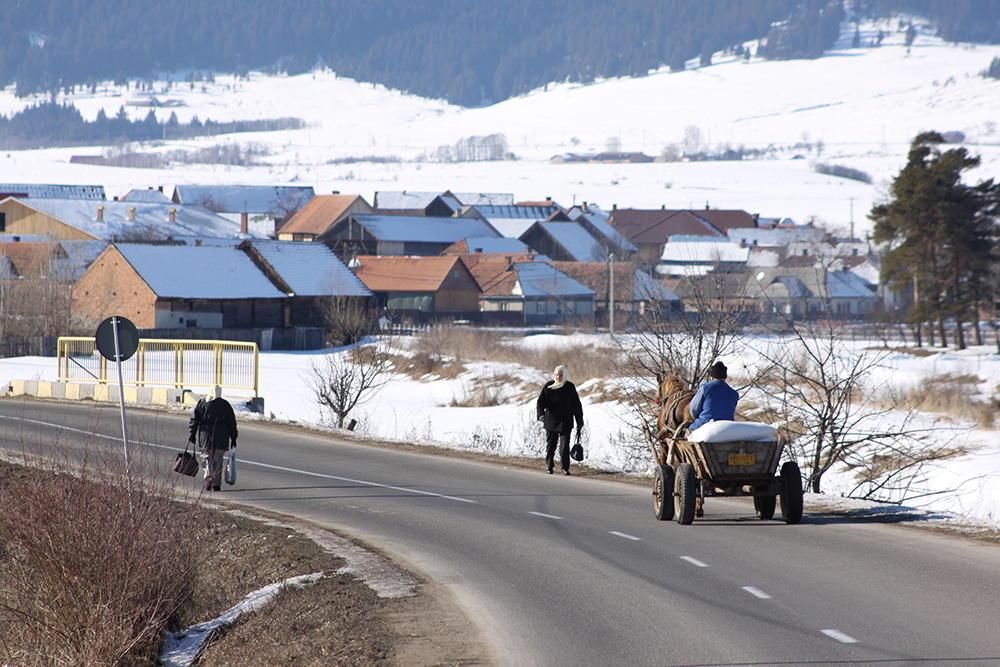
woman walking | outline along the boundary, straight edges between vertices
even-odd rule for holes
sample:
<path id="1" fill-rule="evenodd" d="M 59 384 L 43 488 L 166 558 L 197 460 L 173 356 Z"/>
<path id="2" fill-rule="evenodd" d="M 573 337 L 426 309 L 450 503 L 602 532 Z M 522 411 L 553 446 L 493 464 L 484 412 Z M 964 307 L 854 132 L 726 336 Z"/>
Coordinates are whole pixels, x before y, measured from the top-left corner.
<path id="1" fill-rule="evenodd" d="M 549 380 L 542 389 L 537 400 L 536 407 L 537 419 L 542 421 L 546 432 L 546 469 L 549 474 L 553 474 L 554 454 L 558 444 L 563 475 L 570 475 L 570 437 L 575 420 L 578 432 L 584 427 L 582 407 L 575 385 L 568 380 L 568 372 L 565 366 L 560 365 L 554 369 L 554 380 Z"/>

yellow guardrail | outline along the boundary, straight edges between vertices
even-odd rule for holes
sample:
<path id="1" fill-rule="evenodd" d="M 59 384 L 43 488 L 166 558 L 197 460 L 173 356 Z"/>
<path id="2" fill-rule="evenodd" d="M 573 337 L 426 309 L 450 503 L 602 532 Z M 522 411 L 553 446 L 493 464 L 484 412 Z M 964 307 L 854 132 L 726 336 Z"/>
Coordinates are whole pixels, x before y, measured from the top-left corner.
<path id="1" fill-rule="evenodd" d="M 171 386 L 179 389 L 219 385 L 225 389 L 251 390 L 255 398 L 259 393 L 259 351 L 256 343 L 209 340 L 139 339 L 137 352 L 122 364 L 122 384 L 139 386 Z M 118 383 L 117 364 L 103 357 L 97 348 L 96 339 L 91 337 L 60 337 L 57 342 L 58 374 L 61 382 Z"/>

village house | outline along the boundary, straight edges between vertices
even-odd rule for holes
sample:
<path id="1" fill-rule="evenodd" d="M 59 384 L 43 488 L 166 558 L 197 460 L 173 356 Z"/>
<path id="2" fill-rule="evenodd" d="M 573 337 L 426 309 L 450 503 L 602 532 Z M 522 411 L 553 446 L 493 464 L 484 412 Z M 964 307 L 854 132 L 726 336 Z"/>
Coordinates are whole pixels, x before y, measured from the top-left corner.
<path id="1" fill-rule="evenodd" d="M 374 295 L 372 305 L 381 312 L 388 313 L 397 324 L 404 321 L 417 322 L 447 319 L 478 319 L 480 286 L 462 260 L 455 256 L 375 256 L 359 255 L 350 262 L 356 275 Z"/>
<path id="2" fill-rule="evenodd" d="M 246 253 L 232 246 L 127 244 L 109 244 L 73 287 L 73 314 L 94 326 L 113 314 L 131 319 L 139 329 L 168 329 L 181 328 L 218 329 L 283 327 L 284 323 L 284 305 L 288 295 L 280 291 L 257 267 Z"/>
<path id="3" fill-rule="evenodd" d="M 282 327 L 329 327 L 328 318 L 334 317 L 337 312 L 366 312 L 372 293 L 356 275 L 322 242 L 293 242 L 266 240 L 246 240 L 238 246 L 285 296 Z"/>
<path id="4" fill-rule="evenodd" d="M 316 195 L 277 229 L 277 239 L 283 241 L 311 241 L 325 239 L 332 228 L 352 214 L 372 214 L 374 210 L 361 195 L 343 195 L 335 193 L 330 195 Z"/>
<path id="5" fill-rule="evenodd" d="M 165 240 L 182 236 L 221 238 L 247 238 L 261 235 L 241 231 L 238 225 L 202 207 L 177 204 L 76 199 L 26 198 L 8 197 L 0 202 L 0 233 L 19 235 L 44 235 L 53 240 Z"/>
<path id="6" fill-rule="evenodd" d="M 679 311 L 681 307 L 680 297 L 640 268 L 629 262 L 553 262 L 549 264 L 576 281 L 594 291 L 595 323 L 600 326 L 608 326 L 610 322 L 609 314 L 612 303 L 612 294 L 616 321 L 620 326 L 637 323 L 657 310 L 664 316 L 670 311 Z M 613 274 L 614 291 L 609 290 Z"/>
<path id="7" fill-rule="evenodd" d="M 593 325 L 596 292 L 545 262 L 519 261 L 518 257 L 473 255 L 465 257 L 482 288 L 481 298 L 482 322 L 495 324 L 520 325 L 570 323 Z"/>
<path id="8" fill-rule="evenodd" d="M 392 256 L 437 256 L 448 247 L 464 238 L 492 237 L 499 238 L 500 234 L 487 223 L 477 218 L 446 218 L 352 214 L 331 228 L 323 238 L 329 242 L 339 256 L 346 258 L 365 255 Z"/>
<path id="9" fill-rule="evenodd" d="M 174 203 L 202 206 L 238 224 L 242 232 L 253 231 L 257 237 L 273 237 L 278 229 L 297 211 L 313 198 L 315 193 L 311 186 L 206 185 L 188 185 L 175 186 L 172 199 Z"/>

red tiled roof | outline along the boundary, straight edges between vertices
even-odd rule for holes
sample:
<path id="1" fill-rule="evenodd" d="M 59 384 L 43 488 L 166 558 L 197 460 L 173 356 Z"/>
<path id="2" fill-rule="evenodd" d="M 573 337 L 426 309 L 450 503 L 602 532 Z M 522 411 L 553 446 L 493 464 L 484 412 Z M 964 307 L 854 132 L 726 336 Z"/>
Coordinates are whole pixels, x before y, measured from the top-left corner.
<path id="1" fill-rule="evenodd" d="M 362 256 L 357 257 L 358 266 L 355 270 L 356 275 L 373 292 L 399 291 L 404 292 L 425 292 L 438 290 L 451 271 L 460 260 L 457 256 L 402 257 L 398 256 Z"/>
<path id="2" fill-rule="evenodd" d="M 345 216 L 356 200 L 361 199 L 360 195 L 316 195 L 287 221 L 278 231 L 282 234 L 308 234 L 319 236 L 335 223 Z"/>

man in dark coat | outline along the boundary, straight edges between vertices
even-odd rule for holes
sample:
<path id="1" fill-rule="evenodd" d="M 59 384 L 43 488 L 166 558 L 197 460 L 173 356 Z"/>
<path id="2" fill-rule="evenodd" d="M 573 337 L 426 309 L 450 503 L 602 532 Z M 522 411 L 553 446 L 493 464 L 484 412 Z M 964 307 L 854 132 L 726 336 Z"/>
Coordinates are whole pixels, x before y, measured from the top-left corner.
<path id="1" fill-rule="evenodd" d="M 238 430 L 234 411 L 230 403 L 221 397 L 221 387 L 215 384 L 204 398 L 200 399 L 196 405 L 189 424 L 189 442 L 193 444 L 197 441 L 204 469 L 204 490 L 220 491 L 225 456 L 230 446 L 234 449 L 237 445 Z"/>
<path id="2" fill-rule="evenodd" d="M 553 473 L 555 448 L 559 446 L 561 466 L 563 475 L 569 475 L 570 457 L 570 435 L 575 421 L 578 432 L 584 427 L 582 405 L 574 384 L 567 379 L 568 373 L 565 366 L 558 366 L 554 372 L 554 380 L 549 380 L 542 389 L 536 402 L 536 412 L 538 420 L 542 420 L 546 433 L 547 442 L 546 467 L 549 474 Z"/>
<path id="3" fill-rule="evenodd" d="M 692 431 L 712 421 L 733 421 L 735 413 L 740 394 L 726 383 L 727 373 L 727 368 L 721 361 L 717 361 L 709 368 L 708 373 L 711 380 L 700 387 L 693 398 L 689 406 L 690 411 L 695 420 L 688 429 Z"/>

